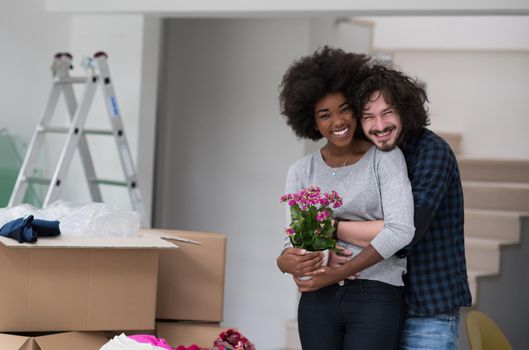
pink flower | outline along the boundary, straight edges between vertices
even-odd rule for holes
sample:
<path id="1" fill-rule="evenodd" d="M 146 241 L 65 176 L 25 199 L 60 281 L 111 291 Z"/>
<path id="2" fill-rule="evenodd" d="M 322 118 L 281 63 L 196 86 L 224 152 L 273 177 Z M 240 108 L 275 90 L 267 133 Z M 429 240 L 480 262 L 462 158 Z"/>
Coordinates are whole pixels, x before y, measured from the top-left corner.
<path id="1" fill-rule="evenodd" d="M 330 215 L 329 211 L 325 210 L 321 210 L 323 211 L 319 211 L 316 216 L 316 220 L 321 222 L 322 221 L 323 221 L 330 217 Z"/>
<path id="2" fill-rule="evenodd" d="M 251 342 L 244 336 L 234 329 L 228 329 L 228 330 L 221 332 L 218 338 L 215 340 L 213 345 L 216 347 L 223 348 L 227 349 L 228 347 L 237 350 L 255 350 L 255 345 Z"/>
<path id="3" fill-rule="evenodd" d="M 292 199 L 294 197 L 290 194 L 284 194 L 286 195 L 282 195 L 280 198 L 280 202 L 285 202 Z"/>

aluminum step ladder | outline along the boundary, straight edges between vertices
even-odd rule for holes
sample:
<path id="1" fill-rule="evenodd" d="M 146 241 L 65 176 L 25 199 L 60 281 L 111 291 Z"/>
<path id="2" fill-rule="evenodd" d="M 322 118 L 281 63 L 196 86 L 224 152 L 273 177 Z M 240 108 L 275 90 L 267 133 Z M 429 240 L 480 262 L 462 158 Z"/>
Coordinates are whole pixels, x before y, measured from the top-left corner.
<path id="1" fill-rule="evenodd" d="M 137 182 L 137 176 L 124 130 L 121 116 L 111 79 L 107 61 L 108 55 L 103 52 L 97 52 L 93 58 L 85 58 L 82 65 L 87 71 L 86 77 L 70 77 L 69 72 L 72 67 L 72 56 L 68 53 L 59 53 L 55 55 L 52 65 L 53 85 L 49 98 L 39 123 L 34 132 L 14 187 L 8 206 L 10 207 L 22 203 L 29 183 L 48 185 L 48 190 L 41 207 L 45 207 L 59 198 L 63 182 L 74 154 L 75 149 L 78 148 L 88 185 L 92 201 L 97 202 L 103 202 L 100 188 L 101 184 L 127 187 L 133 209 L 139 213 L 142 226 L 149 227 L 149 221 Z M 106 135 L 114 136 L 125 177 L 124 181 L 109 180 L 97 178 L 85 134 Z M 51 179 L 41 178 L 33 176 L 38 154 L 43 145 L 45 136 L 49 133 L 66 133 L 66 139 L 53 175 Z M 105 99 L 106 108 L 111 125 L 111 130 L 92 130 L 83 128 L 98 85 L 100 85 Z M 70 119 L 70 127 L 54 127 L 50 125 L 61 93 L 64 98 Z M 77 101 L 73 84 L 83 84 L 84 88 L 79 105 Z"/>

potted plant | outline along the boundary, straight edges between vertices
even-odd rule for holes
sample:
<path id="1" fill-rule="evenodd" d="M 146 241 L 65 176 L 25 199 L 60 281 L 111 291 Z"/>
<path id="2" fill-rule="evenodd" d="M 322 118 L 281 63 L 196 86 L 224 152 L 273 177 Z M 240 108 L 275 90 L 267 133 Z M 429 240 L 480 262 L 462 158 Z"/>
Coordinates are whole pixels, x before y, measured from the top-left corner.
<path id="1" fill-rule="evenodd" d="M 286 202 L 290 208 L 291 223 L 284 231 L 288 236 L 292 245 L 297 248 L 302 248 L 310 252 L 324 251 L 324 261 L 322 267 L 327 264 L 329 250 L 338 250 L 336 247 L 336 241 L 333 237 L 334 229 L 332 222 L 334 210 L 342 205 L 342 200 L 338 193 L 334 191 L 322 193 L 319 187 L 314 186 L 310 186 L 298 192 L 284 195 L 280 197 L 281 202 Z"/>

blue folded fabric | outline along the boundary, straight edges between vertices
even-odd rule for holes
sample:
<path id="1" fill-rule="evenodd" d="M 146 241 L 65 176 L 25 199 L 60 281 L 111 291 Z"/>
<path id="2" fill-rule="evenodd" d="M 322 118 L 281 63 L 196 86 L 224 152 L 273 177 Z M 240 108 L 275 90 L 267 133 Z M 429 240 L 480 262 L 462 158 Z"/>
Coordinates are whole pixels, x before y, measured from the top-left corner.
<path id="1" fill-rule="evenodd" d="M 60 234 L 59 225 L 59 221 L 51 221 L 38 219 L 34 219 L 33 214 L 26 217 L 13 220 L 7 223 L 0 228 L 0 235 L 14 239 L 21 243 L 27 242 L 32 243 L 36 242 L 38 237 L 48 237 L 57 236 Z"/>
<path id="2" fill-rule="evenodd" d="M 36 231 L 38 237 L 51 237 L 60 235 L 59 223 L 60 222 L 56 220 L 52 221 L 39 219 L 34 219 L 32 223 L 33 232 L 34 231 Z"/>

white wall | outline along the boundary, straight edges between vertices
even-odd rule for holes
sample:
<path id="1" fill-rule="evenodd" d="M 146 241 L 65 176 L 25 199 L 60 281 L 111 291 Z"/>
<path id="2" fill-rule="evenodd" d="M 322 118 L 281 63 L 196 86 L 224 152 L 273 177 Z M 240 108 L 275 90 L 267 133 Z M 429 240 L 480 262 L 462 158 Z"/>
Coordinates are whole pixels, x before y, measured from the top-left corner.
<path id="1" fill-rule="evenodd" d="M 285 211 L 278 198 L 283 192 L 286 173 L 289 164 L 302 156 L 304 149 L 303 143 L 298 141 L 279 113 L 277 88 L 283 74 L 293 58 L 306 54 L 309 50 L 310 20 L 171 20 L 166 33 L 164 60 L 165 83 L 161 96 L 157 157 L 156 206 L 156 223 L 161 227 L 225 233 L 228 237 L 224 325 L 237 327 L 261 349 L 276 349 L 284 346 L 285 320 L 296 318 L 297 293 L 290 278 L 281 274 L 275 266 L 275 260 L 282 248 Z"/>
<path id="2" fill-rule="evenodd" d="M 138 173 L 138 180 L 141 191 L 148 215 L 152 212 L 154 167 L 155 163 L 156 114 L 157 112 L 160 56 L 161 24 L 161 19 L 156 17 L 143 17 L 142 53 L 141 66 L 142 67 L 140 85 L 141 87 L 139 99 L 140 103 L 139 108 L 139 119 L 137 139 L 137 160 L 136 165 Z"/>
<path id="3" fill-rule="evenodd" d="M 51 63 L 56 52 L 62 51 L 69 46 L 69 35 L 71 28 L 70 16 L 62 14 L 45 14 L 42 0 L 22 0 L 20 1 L 4 1 L 0 3 L 0 45 L 1 49 L 0 64 L 0 76 L 2 77 L 0 85 L 0 128 L 6 128 L 15 140 L 20 152 L 29 142 L 46 103 L 51 86 Z M 46 160 L 44 155 L 38 161 L 37 166 L 41 169 Z M 12 189 L 4 189 L 5 193 L 10 193 Z M 37 188 L 38 193 L 42 193 L 42 188 Z"/>
<path id="4" fill-rule="evenodd" d="M 71 24 L 70 16 L 62 14 L 45 14 L 42 0 L 22 0 L 18 1 L 0 1 L 0 45 L 2 54 L 0 58 L 0 77 L 2 77 L 0 85 L 0 127 L 6 127 L 12 133 L 20 136 L 29 142 L 31 136 L 44 107 L 51 85 L 51 73 L 50 68 L 54 54 L 68 47 Z"/>
<path id="5" fill-rule="evenodd" d="M 522 50 L 529 50 L 529 16 L 481 16 L 477 17 L 461 16 L 430 17 L 410 16 L 402 16 L 400 17 L 371 17 L 366 19 L 374 23 L 374 46 L 379 49 L 389 50 L 393 49 L 400 50 L 406 49 L 455 50 L 505 50 L 509 51 Z"/>

